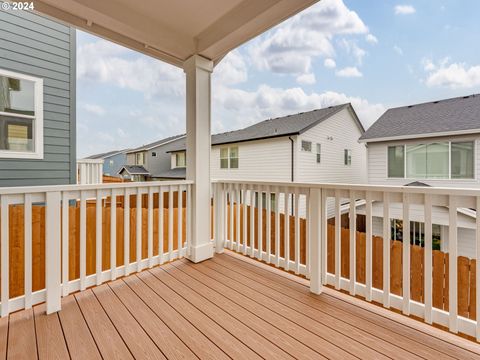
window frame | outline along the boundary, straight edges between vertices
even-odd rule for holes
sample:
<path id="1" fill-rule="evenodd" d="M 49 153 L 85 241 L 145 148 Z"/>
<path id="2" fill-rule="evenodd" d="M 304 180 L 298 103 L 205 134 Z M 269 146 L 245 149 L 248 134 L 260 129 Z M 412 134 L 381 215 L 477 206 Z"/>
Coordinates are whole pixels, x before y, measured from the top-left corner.
<path id="1" fill-rule="evenodd" d="M 351 166 L 352 164 L 352 149 L 344 149 L 344 166 Z"/>
<path id="2" fill-rule="evenodd" d="M 446 141 L 437 140 L 417 142 L 411 142 L 386 145 L 385 160 L 386 164 L 385 169 L 386 180 L 404 179 L 407 180 L 417 180 L 440 181 L 452 180 L 462 182 L 474 181 L 477 180 L 477 139 L 475 138 L 470 137 L 466 138 L 453 140 L 444 140 Z M 427 148 L 429 144 L 435 144 L 437 143 L 448 143 L 448 176 L 444 178 L 426 176 L 422 178 L 407 177 L 407 145 L 425 145 Z M 452 143 L 473 143 L 472 153 L 473 151 L 473 177 L 457 178 L 452 177 Z M 404 177 L 389 177 L 389 164 L 388 149 L 395 146 L 404 146 Z"/>
<path id="3" fill-rule="evenodd" d="M 322 144 L 320 143 L 316 143 L 316 162 L 317 164 L 321 164 L 321 152 Z"/>
<path id="4" fill-rule="evenodd" d="M 179 152 L 175 153 L 175 168 L 186 168 L 186 153 L 184 152 Z M 179 156 L 180 155 L 182 155 L 184 159 L 184 165 L 179 165 L 179 160 L 178 162 Z"/>
<path id="5" fill-rule="evenodd" d="M 240 157 L 239 150 L 239 146 L 238 145 L 234 146 L 220 147 L 219 152 L 220 170 L 226 170 L 231 169 L 235 170 L 239 169 L 239 161 Z M 232 157 L 231 154 L 231 149 L 236 147 L 237 151 L 237 157 Z M 237 162 L 237 166 L 232 168 L 231 164 L 231 160 L 236 158 Z M 222 150 L 226 150 L 226 157 L 222 157 Z M 226 167 L 222 167 L 222 160 L 226 160 Z"/>
<path id="6" fill-rule="evenodd" d="M 44 125 L 43 102 L 43 79 L 16 72 L 0 69 L 0 76 L 10 77 L 22 80 L 30 81 L 34 83 L 34 116 L 28 115 L 18 114 L 0 111 L 0 115 L 12 117 L 20 119 L 29 119 L 33 121 L 33 133 L 32 137 L 34 149 L 33 151 L 22 151 L 0 150 L 0 158 L 13 159 L 44 159 Z"/>

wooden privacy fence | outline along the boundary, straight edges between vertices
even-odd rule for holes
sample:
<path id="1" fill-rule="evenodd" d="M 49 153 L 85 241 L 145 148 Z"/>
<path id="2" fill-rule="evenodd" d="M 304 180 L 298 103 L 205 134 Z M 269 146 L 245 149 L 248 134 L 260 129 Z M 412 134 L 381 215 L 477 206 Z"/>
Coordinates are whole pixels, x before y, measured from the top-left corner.
<path id="1" fill-rule="evenodd" d="M 476 320 L 476 261 L 459 255 L 457 259 L 458 269 L 458 315 Z M 254 224 L 253 239 L 251 235 L 251 207 L 241 204 L 239 217 L 240 221 L 240 227 L 237 232 L 237 204 L 233 208 L 233 230 L 230 221 L 231 212 L 228 204 L 227 209 L 227 237 L 232 236 L 234 243 L 230 242 L 231 249 L 241 251 L 243 244 L 254 249 L 259 249 L 258 231 L 258 209 L 254 208 Z M 449 254 L 433 249 L 432 260 L 432 305 L 436 308 L 449 311 Z M 411 245 L 410 289 L 411 299 L 420 303 L 424 303 L 424 248 L 417 245 Z M 390 292 L 402 297 L 402 241 L 390 241 Z M 383 289 L 383 238 L 374 236 L 372 240 L 372 284 L 374 288 Z M 366 249 L 366 233 L 356 231 L 356 281 L 365 285 Z M 350 268 L 350 232 L 348 228 L 341 228 L 341 276 L 349 280 Z M 335 273 L 335 226 L 330 222 L 327 231 L 327 272 Z M 300 229 L 300 264 L 306 264 L 306 220 L 302 218 L 298 221 Z M 280 214 L 279 228 L 280 241 L 279 256 L 284 258 L 285 214 Z M 276 254 L 275 243 L 276 232 L 275 211 L 270 213 L 271 229 L 270 250 L 272 254 Z M 289 243 L 290 249 L 294 249 L 295 243 L 295 216 L 289 216 Z M 262 242 L 261 247 L 263 251 L 267 251 L 266 227 L 267 211 L 262 209 Z M 244 206 L 248 207 L 246 211 L 247 215 L 246 233 L 244 235 Z M 295 252 L 290 250 L 289 255 L 291 261 L 295 260 Z"/>
<path id="2" fill-rule="evenodd" d="M 24 294 L 25 269 L 24 228 L 24 205 L 9 205 L 9 261 L 10 265 L 9 280 L 9 297 L 14 298 Z M 32 291 L 45 289 L 45 205 L 32 205 Z M 69 206 L 69 280 L 79 279 L 80 275 L 80 208 L 78 203 Z M 86 216 L 86 276 L 94 274 L 96 270 L 96 204 L 94 199 L 87 203 Z M 107 199 L 102 205 L 102 271 L 110 270 L 110 234 L 111 210 L 110 203 Z M 116 263 L 118 267 L 124 265 L 124 226 L 125 216 L 123 207 L 117 205 L 116 212 Z M 129 223 L 130 247 L 130 263 L 135 262 L 137 257 L 136 250 L 136 208 L 130 208 Z M 142 207 L 141 247 L 142 251 L 141 258 L 145 260 L 148 256 L 147 251 L 148 211 L 147 207 Z M 157 196 L 157 207 L 153 209 L 153 256 L 159 255 L 158 243 L 159 213 Z M 178 250 L 178 207 L 174 207 L 173 212 L 173 247 L 173 251 Z M 169 220 L 168 201 L 165 201 L 163 215 L 163 238 L 168 240 L 169 228 Z M 182 206 L 182 243 L 186 241 L 186 209 Z M 168 241 L 163 241 L 164 248 L 163 253 L 169 252 Z M 61 219 L 57 220 L 61 223 Z"/>

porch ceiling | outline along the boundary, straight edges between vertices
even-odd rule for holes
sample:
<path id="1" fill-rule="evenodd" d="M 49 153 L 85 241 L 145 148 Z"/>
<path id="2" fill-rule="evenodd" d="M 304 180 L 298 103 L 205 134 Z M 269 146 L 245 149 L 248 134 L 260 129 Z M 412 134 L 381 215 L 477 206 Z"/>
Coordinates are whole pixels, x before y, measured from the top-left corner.
<path id="1" fill-rule="evenodd" d="M 194 0 L 145 0 L 141 1 L 117 0 L 36 0 L 35 5 L 36 10 L 71 24 L 76 27 L 122 45 L 180 67 L 182 67 L 184 61 L 194 54 L 198 54 L 217 63 L 230 51 L 243 43 L 256 36 L 318 1 L 318 0 Z"/>

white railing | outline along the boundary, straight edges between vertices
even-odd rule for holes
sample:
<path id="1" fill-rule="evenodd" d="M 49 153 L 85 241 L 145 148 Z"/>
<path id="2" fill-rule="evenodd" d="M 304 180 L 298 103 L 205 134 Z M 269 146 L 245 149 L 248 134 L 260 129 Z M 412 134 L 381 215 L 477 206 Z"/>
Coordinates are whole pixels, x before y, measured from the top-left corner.
<path id="1" fill-rule="evenodd" d="M 103 181 L 103 169 L 104 159 L 78 159 L 77 162 L 77 184 L 85 185 L 90 184 L 101 184 Z"/>
<path id="2" fill-rule="evenodd" d="M 466 189 L 328 184 L 278 183 L 271 182 L 218 180 L 214 182 L 215 227 L 213 235 L 217 252 L 221 252 L 225 247 L 310 278 L 311 292 L 320 293 L 323 285 L 328 285 L 382 304 L 386 307 L 401 310 L 403 314 L 420 317 L 430 324 L 435 323 L 449 328 L 452 333 L 460 332 L 480 339 L 480 322 L 458 315 L 458 261 L 447 261 L 448 279 L 444 279 L 448 292 L 448 310 L 436 308 L 432 303 L 433 294 L 432 239 L 432 207 L 442 207 L 448 209 L 448 259 L 457 259 L 458 237 L 457 209 L 480 209 L 480 189 Z M 412 219 L 410 207 L 422 205 L 425 227 L 423 257 L 423 301 L 411 300 L 411 254 L 409 221 L 404 222 L 401 268 L 401 273 L 392 274 L 390 258 L 391 240 L 390 208 L 395 204 L 403 206 L 400 219 Z M 383 275 L 382 288 L 373 287 L 373 248 L 372 208 L 374 203 L 382 205 L 383 210 L 382 271 Z M 365 248 L 365 282 L 358 282 L 356 274 L 357 258 L 355 253 L 360 233 L 356 231 L 357 205 L 363 203 L 365 210 L 366 229 L 364 234 Z M 349 277 L 341 276 L 342 254 L 342 216 L 345 212 L 349 216 L 348 245 Z M 470 289 L 480 289 L 480 218 L 476 217 L 476 251 L 473 257 L 476 261 L 475 271 L 477 275 L 474 285 Z M 392 293 L 390 278 L 394 275 L 401 279 L 402 286 L 401 295 Z M 334 227 L 334 251 L 327 255 L 328 227 Z M 480 317 L 480 290 L 471 295 L 476 314 Z M 327 272 L 327 256 L 333 256 L 335 265 L 332 272 Z M 275 194 L 276 201 L 257 201 L 263 197 L 269 199 L 271 194 Z M 329 219 L 334 221 L 334 225 L 328 225 Z M 288 230 L 293 223 L 294 231 Z M 303 227 L 305 234 L 300 236 Z"/>
<path id="3" fill-rule="evenodd" d="M 108 281 L 185 256 L 190 242 L 190 198 L 192 181 L 176 181 L 169 182 L 127 183 L 92 185 L 41 186 L 35 187 L 0 188 L 0 228 L 1 274 L 0 278 L 1 298 L 1 315 L 5 316 L 14 311 L 26 308 L 45 301 L 48 313 L 60 310 L 62 297 L 79 290 Z M 45 257 L 45 285 L 33 291 L 33 279 L 41 285 L 44 275 L 38 273 L 39 257 L 43 253 Z M 11 241 L 14 247 L 23 247 L 23 261 L 9 262 L 13 249 Z M 19 285 L 18 281 L 10 285 L 10 278 L 24 272 L 24 281 Z M 123 264 L 117 263 L 117 254 L 123 253 Z M 87 273 L 87 263 L 95 264 L 95 269 Z M 109 252 L 109 259 L 105 260 L 101 255 Z M 11 294 L 11 288 L 14 293 L 23 293 L 15 298 Z M 123 247 L 118 247 L 117 243 L 123 241 Z M 106 238 L 117 240 L 105 242 Z M 124 232 L 122 236 L 116 232 Z M 23 231 L 24 236 L 18 236 Z"/>

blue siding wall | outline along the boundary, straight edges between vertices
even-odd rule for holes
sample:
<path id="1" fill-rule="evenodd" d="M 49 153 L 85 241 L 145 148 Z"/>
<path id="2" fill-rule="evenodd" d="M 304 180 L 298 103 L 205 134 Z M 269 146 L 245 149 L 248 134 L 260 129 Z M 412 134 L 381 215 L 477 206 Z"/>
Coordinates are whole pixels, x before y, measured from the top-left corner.
<path id="1" fill-rule="evenodd" d="M 12 71 L 42 78 L 44 82 L 44 158 L 40 160 L 18 159 L 0 159 L 0 186 L 20 186 L 76 183 L 76 175 L 75 75 L 76 54 L 75 49 L 75 30 L 67 26 L 30 12 L 22 11 L 0 11 L 0 69 Z"/>
<path id="2" fill-rule="evenodd" d="M 126 165 L 127 163 L 126 155 L 125 153 L 121 153 L 104 159 L 103 169 L 103 173 L 106 175 L 113 176 L 118 176 L 118 172 L 122 166 Z"/>

